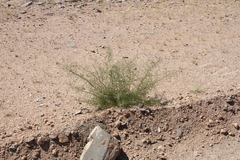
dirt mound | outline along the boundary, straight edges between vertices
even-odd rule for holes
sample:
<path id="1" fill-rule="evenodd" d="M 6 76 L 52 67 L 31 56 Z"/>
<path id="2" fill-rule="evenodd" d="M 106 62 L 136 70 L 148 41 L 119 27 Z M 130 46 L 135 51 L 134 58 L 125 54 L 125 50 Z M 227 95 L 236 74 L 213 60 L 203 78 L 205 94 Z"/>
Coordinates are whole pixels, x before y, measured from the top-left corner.
<path id="1" fill-rule="evenodd" d="M 239 114 L 240 108 L 240 91 L 235 94 L 225 95 L 219 95 L 211 99 L 197 101 L 183 105 L 177 108 L 173 107 L 164 107 L 144 108 L 134 107 L 126 109 L 113 108 L 105 111 L 101 111 L 99 115 L 80 122 L 73 130 L 66 130 L 53 134 L 38 135 L 34 137 L 29 136 L 24 138 L 19 142 L 10 142 L 1 147 L 1 158 L 6 159 L 79 159 L 83 148 L 86 144 L 88 135 L 95 126 L 99 125 L 112 135 L 120 140 L 123 151 L 126 156 L 118 159 L 178 159 L 176 158 L 191 159 L 198 158 L 202 159 L 206 158 L 217 159 L 217 155 L 226 157 L 231 159 L 237 159 L 237 153 L 231 155 L 231 152 L 225 153 L 218 146 L 222 146 L 226 143 L 235 142 L 237 147 L 237 140 L 240 136 L 239 130 L 240 118 Z"/>

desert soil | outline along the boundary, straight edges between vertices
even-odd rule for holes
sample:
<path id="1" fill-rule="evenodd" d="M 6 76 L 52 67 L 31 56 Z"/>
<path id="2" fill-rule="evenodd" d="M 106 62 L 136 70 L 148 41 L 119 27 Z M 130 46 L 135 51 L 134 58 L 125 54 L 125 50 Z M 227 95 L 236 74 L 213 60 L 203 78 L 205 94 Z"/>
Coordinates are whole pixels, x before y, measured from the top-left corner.
<path id="1" fill-rule="evenodd" d="M 97 124 L 119 138 L 125 155 L 119 159 L 174 159 L 240 159 L 240 134 L 239 129 L 240 119 L 239 115 L 240 107 L 240 57 L 239 53 L 240 45 L 240 0 L 219 0 L 205 1 L 197 0 L 193 1 L 189 0 L 182 1 L 178 0 L 140 1 L 125 1 L 121 2 L 101 1 L 85 2 L 87 1 L 67 2 L 57 0 L 49 1 L 34 1 L 29 6 L 20 7 L 28 1 L 18 0 L 0 0 L 0 149 L 0 159 L 79 159 L 89 133 Z M 83 84 L 65 71 L 60 67 L 72 63 L 76 63 L 88 66 L 90 70 L 94 58 L 101 62 L 109 47 L 113 50 L 115 60 L 120 60 L 124 57 L 135 59 L 140 68 L 155 59 L 162 58 L 157 70 L 160 75 L 172 74 L 158 83 L 156 87 L 150 92 L 149 96 L 157 95 L 169 103 L 164 106 L 151 106 L 143 112 L 135 108 L 121 109 L 115 108 L 104 111 L 98 111 L 93 107 L 75 100 L 86 96 L 75 92 L 68 83 Z M 68 136 L 68 142 L 64 143 L 59 142 L 60 138 L 55 138 L 63 134 Z M 39 139 L 45 138 L 44 145 L 40 145 Z M 119 128 L 115 125 L 120 122 L 124 125 Z"/>

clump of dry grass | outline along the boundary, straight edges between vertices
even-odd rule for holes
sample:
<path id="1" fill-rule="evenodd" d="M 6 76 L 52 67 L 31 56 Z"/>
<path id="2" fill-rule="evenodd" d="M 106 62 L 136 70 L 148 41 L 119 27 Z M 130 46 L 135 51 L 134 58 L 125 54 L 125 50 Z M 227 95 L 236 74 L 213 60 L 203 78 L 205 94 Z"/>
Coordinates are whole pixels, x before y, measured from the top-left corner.
<path id="1" fill-rule="evenodd" d="M 82 92 L 91 95 L 91 99 L 85 100 L 90 104 L 95 105 L 100 110 L 112 107 L 128 107 L 141 104 L 151 105 L 157 102 L 156 100 L 152 99 L 148 99 L 146 96 L 149 92 L 156 84 L 159 80 L 153 70 L 157 65 L 159 63 L 160 59 L 154 62 L 151 62 L 146 68 L 142 69 L 137 69 L 134 60 L 127 59 L 123 59 L 114 63 L 111 49 L 109 49 L 105 58 L 107 60 L 101 64 L 95 60 L 95 66 L 93 66 L 94 70 L 90 70 L 86 67 L 81 65 L 73 65 L 71 64 L 64 66 L 65 70 L 78 78 L 83 81 L 86 82 L 87 86 L 77 86 L 71 83 L 71 86 L 79 92 Z"/>

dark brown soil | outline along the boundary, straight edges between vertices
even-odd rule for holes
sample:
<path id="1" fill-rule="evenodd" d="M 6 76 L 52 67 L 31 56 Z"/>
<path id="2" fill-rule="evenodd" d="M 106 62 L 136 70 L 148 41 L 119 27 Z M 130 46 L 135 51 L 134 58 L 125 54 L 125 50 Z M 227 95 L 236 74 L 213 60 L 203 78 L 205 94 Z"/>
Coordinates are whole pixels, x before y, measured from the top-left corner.
<path id="1" fill-rule="evenodd" d="M 191 103 L 186 103 L 177 108 L 164 106 L 157 106 L 149 108 L 141 109 L 133 107 L 128 109 L 124 109 L 114 108 L 103 111 L 99 111 L 100 115 L 88 119 L 84 121 L 79 122 L 73 130 L 66 129 L 54 134 L 56 135 L 69 133 L 68 137 L 70 141 L 67 143 L 60 143 L 58 138 L 54 139 L 53 134 L 38 135 L 34 137 L 24 137 L 22 141 L 18 142 L 10 142 L 1 147 L 1 159 L 47 159 L 79 159 L 82 151 L 87 141 L 88 135 L 95 126 L 99 125 L 109 133 L 119 139 L 123 151 L 122 155 L 119 159 L 197 159 L 216 159 L 216 155 L 223 156 L 233 156 L 230 159 L 238 158 L 239 153 L 231 154 L 230 149 L 228 154 L 223 155 L 222 149 L 217 146 L 232 142 L 236 143 L 235 150 L 239 145 L 239 136 L 240 138 L 239 128 L 234 127 L 233 123 L 240 124 L 240 91 L 232 94 L 219 93 L 216 97 L 210 99 L 195 101 L 189 97 Z M 39 137 L 43 137 L 48 140 L 42 145 L 36 144 Z M 210 154 L 215 150 L 215 154 Z"/>

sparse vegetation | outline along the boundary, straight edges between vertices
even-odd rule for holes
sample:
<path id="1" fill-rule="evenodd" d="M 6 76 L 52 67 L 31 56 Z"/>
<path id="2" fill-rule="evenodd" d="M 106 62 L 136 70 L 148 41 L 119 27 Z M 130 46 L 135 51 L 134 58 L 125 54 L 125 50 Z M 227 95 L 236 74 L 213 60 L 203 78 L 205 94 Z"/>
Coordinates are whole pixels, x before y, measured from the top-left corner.
<path id="1" fill-rule="evenodd" d="M 117 106 L 118 107 L 129 107 L 129 106 L 142 104 L 151 105 L 157 102 L 157 100 L 146 97 L 149 92 L 156 84 L 159 80 L 152 70 L 156 67 L 160 60 L 159 58 L 156 62 L 151 62 L 146 68 L 142 69 L 137 68 L 133 60 L 125 58 L 114 63 L 111 49 L 108 49 L 106 60 L 103 64 L 101 64 L 95 60 L 94 72 L 86 67 L 72 64 L 64 66 L 65 70 L 70 73 L 87 83 L 87 87 L 83 86 L 78 86 L 71 84 L 72 87 L 78 91 L 86 93 L 91 95 L 92 97 L 86 101 L 91 104 L 97 106 L 97 108 L 101 110 L 104 109 Z"/>

